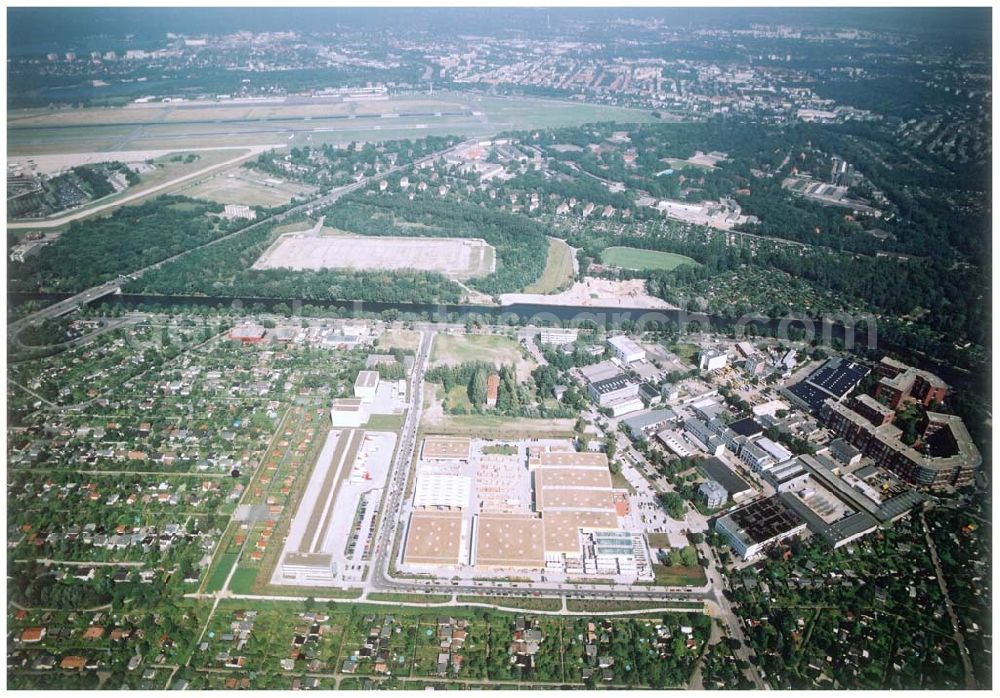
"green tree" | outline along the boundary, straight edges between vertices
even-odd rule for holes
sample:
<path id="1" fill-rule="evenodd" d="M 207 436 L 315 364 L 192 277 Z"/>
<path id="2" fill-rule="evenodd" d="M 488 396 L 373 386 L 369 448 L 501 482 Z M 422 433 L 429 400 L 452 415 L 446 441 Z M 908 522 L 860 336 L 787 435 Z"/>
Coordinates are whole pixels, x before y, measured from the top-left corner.
<path id="1" fill-rule="evenodd" d="M 470 400 L 474 406 L 482 405 L 486 402 L 487 392 L 487 370 L 481 367 L 475 370 L 469 383 L 468 388 L 468 395 Z"/>

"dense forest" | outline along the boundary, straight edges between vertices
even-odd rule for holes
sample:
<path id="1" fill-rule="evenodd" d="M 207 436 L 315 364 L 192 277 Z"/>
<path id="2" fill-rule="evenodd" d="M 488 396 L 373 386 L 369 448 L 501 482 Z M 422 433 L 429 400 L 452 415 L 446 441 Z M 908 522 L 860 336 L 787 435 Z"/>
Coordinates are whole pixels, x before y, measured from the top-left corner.
<path id="1" fill-rule="evenodd" d="M 127 286 L 126 291 L 132 293 L 277 298 L 306 301 L 359 300 L 375 302 L 433 302 L 456 303 L 461 299 L 461 288 L 441 275 L 429 272 L 390 273 L 329 270 L 291 272 L 283 269 L 254 270 L 250 268 L 274 239 L 271 226 L 260 226 L 243 234 L 209 247 L 202 248 L 149 272 Z"/>
<path id="2" fill-rule="evenodd" d="M 841 300 L 844 308 L 863 308 L 878 315 L 890 332 L 911 334 L 923 346 L 953 353 L 940 339 L 928 346 L 928 337 L 905 325 L 911 317 L 943 337 L 988 344 L 990 271 L 982 262 L 990 252 L 989 217 L 983 203 L 988 181 L 975 167 L 966 168 L 924 152 L 917 156 L 899 143 L 893 130 L 880 123 L 802 124 L 780 127 L 717 119 L 703 123 L 643 125 L 617 135 L 613 123 L 555 129 L 520 136 L 540 145 L 548 156 L 599 177 L 625 182 L 656 197 L 681 194 L 679 187 L 663 184 L 683 173 L 688 200 L 731 194 L 746 213 L 758 217 L 760 222 L 741 226 L 748 233 L 804 243 L 804 248 L 760 241 L 753 245 L 729 245 L 722 234 L 678 222 L 667 235 L 626 225 L 616 235 L 589 224 L 572 226 L 566 240 L 595 260 L 606 246 L 621 245 L 685 254 L 704 264 L 701 268 L 683 266 L 670 272 L 618 273 L 622 276 L 647 276 L 652 293 L 675 302 L 681 296 L 706 295 L 715 276 L 749 267 L 777 270 Z M 866 194 L 879 189 L 890 202 L 882 219 L 849 216 L 844 208 L 826 207 L 785 191 L 781 181 L 794 170 L 825 182 L 834 156 L 849 162 L 864 178 Z M 698 151 L 721 151 L 728 156 L 713 169 L 694 173 L 686 165 L 668 177 L 660 176 L 668 159 L 686 159 Z M 809 306 L 774 307 L 774 298 L 762 297 L 745 299 L 761 312 L 809 311 Z M 637 222 L 661 218 L 650 209 L 635 208 Z M 636 153 L 633 165 L 625 167 L 620 156 L 624 148 Z M 892 235 L 879 239 L 867 232 L 876 226 Z M 577 181 L 597 182 L 583 174 Z"/>
<path id="3" fill-rule="evenodd" d="M 119 208 L 111 215 L 72 222 L 59 238 L 22 262 L 9 264 L 8 290 L 18 292 L 76 292 L 155 263 L 184 251 L 201 245 L 245 225 L 245 221 L 227 223 L 206 214 L 222 212 L 222 205 L 178 197 L 164 196 L 136 205 Z"/>
<path id="4" fill-rule="evenodd" d="M 882 251 L 920 256 L 952 254 L 975 264 L 989 254 L 989 217 L 982 203 L 990 185 L 989 172 L 984 167 L 957 164 L 927 152 L 914 153 L 899 142 L 897 131 L 877 122 L 848 122 L 841 124 L 797 124 L 781 127 L 720 118 L 701 123 L 645 124 L 627 131 L 627 141 L 614 148 L 608 144 L 616 125 L 601 124 L 541 131 L 535 139 L 526 134 L 513 134 L 544 148 L 546 155 L 596 177 L 625 183 L 630 189 L 644 191 L 656 198 L 681 198 L 691 201 L 712 200 L 732 195 L 747 214 L 757 216 L 761 222 L 742 226 L 748 232 L 866 254 Z M 795 171 L 825 182 L 833 156 L 846 160 L 892 203 L 887 215 L 880 219 L 850 216 L 844 208 L 829 207 L 795 196 L 781 187 L 782 179 Z M 667 176 L 668 160 L 685 160 L 700 150 L 724 152 L 727 157 L 713 168 L 680 167 Z M 877 240 L 866 232 L 875 226 L 893 234 L 895 239 Z M 559 184 L 565 191 L 598 183 L 584 176 L 581 182 Z M 636 153 L 633 165 L 626 166 L 621 155 L 624 148 Z M 557 151 L 552 145 L 574 145 L 580 151 Z"/>
<path id="5" fill-rule="evenodd" d="M 280 269 L 257 270 L 250 268 L 275 238 L 270 226 L 260 226 L 212 247 L 204 247 L 148 273 L 125 289 L 129 292 L 174 295 L 202 295 L 298 299 L 303 301 L 358 300 L 375 302 L 456 303 L 462 299 L 462 287 L 437 272 L 358 272 L 341 270 L 291 271 Z M 496 271 L 488 276 L 469 280 L 468 285 L 490 294 L 517 291 L 536 280 L 544 269 L 548 246 L 542 226 L 524 217 L 463 204 L 426 198 L 382 197 L 375 198 L 352 194 L 316 215 L 325 215 L 327 225 L 366 235 L 387 235 L 481 237 L 497 249 Z"/>

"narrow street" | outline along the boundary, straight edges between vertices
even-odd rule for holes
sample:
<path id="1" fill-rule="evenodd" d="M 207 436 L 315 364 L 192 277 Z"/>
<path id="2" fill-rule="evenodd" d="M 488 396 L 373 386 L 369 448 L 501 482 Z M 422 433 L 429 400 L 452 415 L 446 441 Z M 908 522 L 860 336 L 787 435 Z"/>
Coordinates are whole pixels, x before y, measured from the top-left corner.
<path id="1" fill-rule="evenodd" d="M 934 543 L 923 511 L 921 511 L 920 516 L 927 544 L 935 570 L 938 584 L 943 595 L 947 611 L 951 621 L 955 641 L 962 661 L 965 679 L 965 688 L 972 690 L 978 688 L 968 650 L 965 644 L 964 637 L 960 629 L 959 621 L 949 594 L 948 588 L 942 572 L 936 548 Z"/>

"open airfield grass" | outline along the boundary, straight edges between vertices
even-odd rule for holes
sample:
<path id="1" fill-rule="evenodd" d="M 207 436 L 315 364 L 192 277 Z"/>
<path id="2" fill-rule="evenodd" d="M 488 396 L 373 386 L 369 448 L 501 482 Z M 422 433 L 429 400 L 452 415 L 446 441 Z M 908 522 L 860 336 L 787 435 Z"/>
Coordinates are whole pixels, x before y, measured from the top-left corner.
<path id="1" fill-rule="evenodd" d="M 434 95 L 395 95 L 385 99 L 342 102 L 331 101 L 315 104 L 290 104 L 279 102 L 264 104 L 235 101 L 176 104 L 168 103 L 131 104 L 124 107 L 100 107 L 52 110 L 15 110 L 11 112 L 11 124 L 17 130 L 35 127 L 101 126 L 109 124 L 126 125 L 184 124 L 211 122 L 238 123 L 242 121 L 264 123 L 286 119 L 333 120 L 349 120 L 362 118 L 382 118 L 383 113 L 404 116 L 432 117 L 437 114 L 457 116 L 462 114 L 492 119 L 505 119 L 519 126 L 537 123 L 538 119 L 561 120 L 571 117 L 582 122 L 609 120 L 618 120 L 638 123 L 656 121 L 649 111 L 624 107 L 615 107 L 562 100 L 531 97 L 486 96 L 470 93 L 442 91 Z"/>
<path id="2" fill-rule="evenodd" d="M 545 270 L 537 281 L 522 290 L 526 293 L 551 293 L 566 287 L 572 282 L 574 274 L 572 249 L 562 240 L 550 238 Z"/>
<path id="3" fill-rule="evenodd" d="M 13 111 L 15 127 L 8 129 L 8 154 L 31 154 L 148 148 L 239 146 L 281 143 L 300 146 L 419 137 L 430 134 L 484 136 L 507 130 L 580 125 L 600 121 L 643 123 L 656 120 L 649 111 L 529 97 L 490 97 L 472 94 L 443 92 L 435 95 L 397 96 L 381 101 L 318 105 L 271 105 L 221 104 L 202 107 L 133 107 L 73 109 L 47 113 Z M 380 117 L 386 112 L 400 115 L 390 119 Z"/>
<path id="4" fill-rule="evenodd" d="M 491 121 L 507 121 L 511 128 L 545 127 L 571 125 L 601 121 L 616 121 L 624 123 L 647 123 L 656 121 L 651 112 L 646 110 L 581 103 L 564 100 L 524 97 L 510 97 L 500 96 L 494 97 L 470 95 L 470 104 L 487 115 Z"/>
<path id="5" fill-rule="evenodd" d="M 280 183 L 268 182 L 269 177 L 261 173 L 248 171 L 242 168 L 231 172 L 223 172 L 177 192 L 193 198 L 203 199 L 224 204 L 241 204 L 251 206 L 273 207 L 287 204 L 294 198 L 300 198 L 314 194 L 317 187 L 286 181 Z"/>
<path id="6" fill-rule="evenodd" d="M 603 264 L 637 271 L 652 270 L 672 270 L 684 264 L 702 266 L 697 261 L 686 256 L 673 253 L 626 247 L 608 247 L 601 254 L 601 260 Z"/>

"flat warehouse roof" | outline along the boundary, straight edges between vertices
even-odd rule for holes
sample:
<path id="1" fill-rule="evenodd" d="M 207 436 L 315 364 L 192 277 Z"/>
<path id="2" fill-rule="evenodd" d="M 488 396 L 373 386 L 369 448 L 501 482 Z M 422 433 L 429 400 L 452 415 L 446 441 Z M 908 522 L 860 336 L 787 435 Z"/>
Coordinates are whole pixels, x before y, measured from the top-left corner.
<path id="1" fill-rule="evenodd" d="M 620 374 L 609 378 L 592 382 L 590 385 L 596 392 L 602 395 L 622 389 L 627 387 L 631 387 L 637 385 L 631 378 L 624 374 Z"/>
<path id="2" fill-rule="evenodd" d="M 727 426 L 737 434 L 748 437 L 752 437 L 764 432 L 764 427 L 753 419 L 748 417 L 730 423 Z"/>
<path id="3" fill-rule="evenodd" d="M 536 491 L 536 510 L 543 511 L 550 509 L 575 510 L 615 511 L 610 491 L 605 489 L 595 490 L 545 488 Z"/>
<path id="4" fill-rule="evenodd" d="M 354 412 L 361 410 L 363 402 L 361 398 L 341 398 L 333 400 L 331 409 L 335 411 Z"/>
<path id="5" fill-rule="evenodd" d="M 625 336 L 620 335 L 612 337 L 607 340 L 613 347 L 625 354 L 644 353 L 644 351 L 636 342 Z"/>
<path id="6" fill-rule="evenodd" d="M 415 511 L 411 514 L 404 552 L 403 562 L 407 564 L 456 565 L 459 560 L 462 520 L 462 512 Z"/>
<path id="7" fill-rule="evenodd" d="M 475 566 L 535 568 L 544 567 L 543 527 L 542 520 L 534 515 L 518 514 L 479 514 L 476 518 L 476 539 Z"/>
<path id="8" fill-rule="evenodd" d="M 752 489 L 754 489 L 741 478 L 723 461 L 715 457 L 711 457 L 698 463 L 698 468 L 709 478 L 717 482 L 726 489 L 729 494 L 735 496 Z"/>
<path id="9" fill-rule="evenodd" d="M 284 562 L 285 565 L 292 565 L 314 567 L 328 569 L 332 568 L 332 555 L 320 553 L 311 553 L 289 552 L 285 555 Z"/>
<path id="10" fill-rule="evenodd" d="M 807 380 L 814 385 L 828 392 L 839 399 L 845 395 L 863 378 L 871 371 L 866 367 L 833 357 L 808 376 Z"/>
<path id="11" fill-rule="evenodd" d="M 594 382 L 609 378 L 621 373 L 621 369 L 616 365 L 609 361 L 603 361 L 593 365 L 582 367 L 580 370 L 581 374 L 585 377 L 588 382 Z"/>
<path id="12" fill-rule="evenodd" d="M 612 483 L 609 469 L 560 467 L 551 466 L 535 469 L 535 485 L 537 490 L 553 487 L 575 487 L 611 489 Z"/>
<path id="13" fill-rule="evenodd" d="M 743 539 L 750 543 L 760 543 L 776 537 L 785 535 L 804 523 L 783 501 L 775 496 L 765 499 L 756 501 L 723 517 L 735 523 Z"/>
<path id="14" fill-rule="evenodd" d="M 355 384 L 356 387 L 376 387 L 379 380 L 379 373 L 376 371 L 359 371 Z"/>
<path id="15" fill-rule="evenodd" d="M 467 437 L 435 436 L 428 436 L 424 439 L 422 451 L 422 458 L 426 459 L 447 460 L 469 460 L 471 447 L 471 438 Z"/>
<path id="16" fill-rule="evenodd" d="M 468 507 L 471 488 L 471 478 L 467 476 L 430 473 L 417 476 L 414 497 L 414 507 L 435 507 L 464 508 Z"/>
<path id="17" fill-rule="evenodd" d="M 811 410 L 818 410 L 825 400 L 830 398 L 830 394 L 806 381 L 803 381 L 788 388 L 789 392 L 802 400 Z"/>
<path id="18" fill-rule="evenodd" d="M 558 553 L 575 554 L 580 552 L 581 548 L 579 533 L 579 529 L 618 530 L 617 516 L 610 512 L 575 512 L 551 511 L 543 514 L 544 547 L 545 553 Z"/>
<path id="19" fill-rule="evenodd" d="M 585 466 L 602 467 L 607 469 L 608 461 L 605 454 L 596 452 L 554 451 L 533 450 L 529 454 L 529 465 L 533 467 L 556 466 Z"/>

